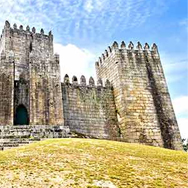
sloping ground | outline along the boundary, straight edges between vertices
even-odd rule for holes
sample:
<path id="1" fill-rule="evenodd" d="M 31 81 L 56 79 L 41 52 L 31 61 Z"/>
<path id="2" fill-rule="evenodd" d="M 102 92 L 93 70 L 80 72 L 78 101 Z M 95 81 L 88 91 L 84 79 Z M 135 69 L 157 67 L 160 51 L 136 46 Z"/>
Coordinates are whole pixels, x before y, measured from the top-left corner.
<path id="1" fill-rule="evenodd" d="M 0 151 L 0 188 L 19 187 L 38 187 L 42 188 L 55 187 L 83 187 L 93 188 L 102 187 L 118 188 L 125 187 L 145 187 L 149 188 L 162 187 L 169 187 L 188 188 L 188 180 L 187 153 L 180 151 L 175 151 L 136 144 L 131 144 L 112 141 L 85 139 L 70 139 L 55 139 L 47 140 L 16 148 L 4 151 Z"/>

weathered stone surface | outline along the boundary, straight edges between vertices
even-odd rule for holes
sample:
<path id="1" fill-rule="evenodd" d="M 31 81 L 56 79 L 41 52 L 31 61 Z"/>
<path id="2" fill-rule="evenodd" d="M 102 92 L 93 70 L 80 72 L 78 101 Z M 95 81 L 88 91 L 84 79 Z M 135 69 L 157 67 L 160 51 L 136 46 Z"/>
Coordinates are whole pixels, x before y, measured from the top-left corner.
<path id="1" fill-rule="evenodd" d="M 67 74 L 64 78 L 64 83 L 60 83 L 60 75 L 59 54 L 53 54 L 53 36 L 51 30 L 47 36 L 42 28 L 39 34 L 34 27 L 30 30 L 29 26 L 24 30 L 22 25 L 18 27 L 15 23 L 13 27 L 6 21 L 0 40 L 0 138 L 4 138 L 9 135 L 13 137 L 20 136 L 28 136 L 36 133 L 38 137 L 42 138 L 55 137 L 66 137 L 66 134 L 62 133 L 64 128 L 59 128 L 67 125 L 70 131 L 82 136 L 117 140 L 140 143 L 174 149 L 182 149 L 180 135 L 177 123 L 164 75 L 156 43 L 150 48 L 147 43 L 142 47 L 141 42 L 135 45 L 131 42 L 126 46 L 124 41 L 120 45 L 116 42 L 106 50 L 95 64 L 97 73 L 97 83 L 90 77 L 88 86 L 84 76 L 80 77 L 80 84 L 76 76 L 72 77 L 72 84 Z M 20 120 L 29 125 L 20 128 L 13 124 L 19 125 Z"/>
<path id="2" fill-rule="evenodd" d="M 53 34 L 45 35 L 42 28 L 40 34 L 35 32 L 33 28 L 32 33 L 28 26 L 25 32 L 22 25 L 18 30 L 15 26 L 12 29 L 7 21 L 6 23 L 0 41 L 0 52 L 1 56 L 0 63 L 0 95 L 1 99 L 0 104 L 0 125 L 13 125 L 15 121 L 18 107 L 21 105 L 25 108 L 28 114 L 28 124 L 33 125 L 63 125 L 63 112 L 62 97 L 60 79 L 60 74 L 59 57 L 57 54 L 53 55 Z"/>
<path id="3" fill-rule="evenodd" d="M 104 58 L 99 58 L 100 63 L 96 63 L 97 77 L 103 79 L 109 79 L 114 89 L 114 94 L 120 128 L 124 141 L 132 142 L 136 142 L 173 149 L 182 149 L 180 134 L 171 101 L 164 75 L 158 51 L 156 44 L 153 45 L 151 50 L 147 42 L 142 51 L 142 46 L 139 42 L 136 49 L 134 49 L 134 44 L 130 42 L 127 50 L 124 41 L 119 49 L 117 42 L 114 42 L 111 48 L 108 48 L 108 55 Z"/>
<path id="4" fill-rule="evenodd" d="M 64 115 L 64 119 L 65 125 L 70 127 L 70 131 L 83 134 L 91 137 L 100 138 L 113 139 L 115 140 L 120 138 L 120 132 L 117 120 L 116 111 L 113 94 L 113 90 L 109 87 L 95 86 L 93 80 L 94 79 L 90 79 L 89 85 L 83 85 L 83 82 L 80 82 L 80 85 L 71 84 L 66 82 L 62 83 L 63 103 Z"/>
<path id="5" fill-rule="evenodd" d="M 60 126 L 42 125 L 34 125 L 36 126 L 30 125 L 24 125 L 20 126 L 0 126 L 0 139 L 4 139 L 4 140 L 8 139 L 25 138 L 38 138 L 36 139 L 45 138 L 55 138 L 70 137 L 70 131 L 69 127 L 64 126 Z"/>

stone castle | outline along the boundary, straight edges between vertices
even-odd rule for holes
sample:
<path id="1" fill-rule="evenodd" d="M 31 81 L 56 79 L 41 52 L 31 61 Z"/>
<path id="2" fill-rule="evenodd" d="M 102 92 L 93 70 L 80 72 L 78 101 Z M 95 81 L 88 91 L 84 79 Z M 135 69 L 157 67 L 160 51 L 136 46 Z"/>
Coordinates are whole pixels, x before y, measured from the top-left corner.
<path id="1" fill-rule="evenodd" d="M 138 42 L 136 48 L 131 41 L 127 47 L 123 41 L 119 47 L 117 41 L 103 53 L 96 64 L 97 84 L 91 76 L 87 86 L 85 76 L 81 76 L 80 81 L 74 76 L 71 83 L 68 75 L 65 75 L 63 84 L 60 80 L 60 71 L 59 56 L 53 53 L 53 36 L 50 31 L 47 36 L 42 28 L 39 34 L 34 27 L 30 30 L 28 25 L 24 31 L 22 24 L 19 29 L 15 23 L 12 28 L 7 20 L 0 39 L 0 133 L 1 139 L 6 132 L 21 126 L 30 128 L 30 134 L 43 129 L 43 137 L 62 137 L 54 132 L 61 132 L 64 126 L 71 132 L 89 137 L 116 140 L 135 143 L 140 143 L 173 149 L 182 149 L 180 133 L 171 101 L 164 75 L 156 43 L 151 47 L 146 43 L 144 47 Z M 49 129 L 54 134 L 49 134 Z"/>

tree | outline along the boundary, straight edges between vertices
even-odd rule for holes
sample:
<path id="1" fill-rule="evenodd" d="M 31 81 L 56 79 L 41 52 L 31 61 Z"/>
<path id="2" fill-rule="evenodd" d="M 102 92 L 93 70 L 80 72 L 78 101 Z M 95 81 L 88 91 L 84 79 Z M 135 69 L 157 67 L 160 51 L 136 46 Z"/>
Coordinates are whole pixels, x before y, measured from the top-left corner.
<path id="1" fill-rule="evenodd" d="M 184 152 L 185 150 L 187 153 L 188 149 L 188 139 L 183 138 L 182 140 Z"/>

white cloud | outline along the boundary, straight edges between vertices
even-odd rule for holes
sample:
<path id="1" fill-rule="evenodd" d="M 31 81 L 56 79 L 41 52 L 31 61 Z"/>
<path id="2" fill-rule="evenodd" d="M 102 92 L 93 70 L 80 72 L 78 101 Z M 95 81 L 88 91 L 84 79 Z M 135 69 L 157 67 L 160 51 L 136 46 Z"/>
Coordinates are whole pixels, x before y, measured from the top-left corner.
<path id="1" fill-rule="evenodd" d="M 188 118 L 178 118 L 178 121 L 177 119 L 179 127 L 181 136 L 181 138 L 185 138 L 188 139 Z"/>
<path id="2" fill-rule="evenodd" d="M 46 30 L 52 29 L 63 36 L 60 36 L 66 38 L 64 39 L 87 38 L 94 41 L 95 37 L 101 38 L 113 36 L 117 31 L 124 31 L 131 28 L 139 26 L 147 21 L 148 18 L 157 14 L 163 10 L 164 4 L 159 2 L 165 2 L 165 0 L 156 0 L 152 1 L 140 0 L 94 0 L 79 0 L 75 1 L 65 0 L 58 0 L 54 1 L 48 0 L 38 0 L 34 1 L 28 0 L 1 0 L 0 3 L 1 16 L 0 19 L 0 29 L 2 29 L 5 20 L 7 19 L 13 24 L 15 21 L 18 24 L 22 24 L 25 26 L 29 24 L 39 29 L 42 27 Z"/>
<path id="3" fill-rule="evenodd" d="M 63 81 L 65 73 L 66 74 L 68 74 L 71 81 L 73 75 L 77 76 L 78 80 L 80 80 L 80 76 L 83 75 L 87 78 L 87 83 L 90 76 L 93 76 L 95 79 L 95 62 L 96 58 L 94 54 L 93 54 L 89 51 L 85 49 L 81 49 L 76 46 L 73 44 L 69 44 L 65 46 L 64 46 L 60 44 L 54 44 L 54 52 L 59 54 L 60 56 L 61 76 L 61 80 Z"/>
<path id="4" fill-rule="evenodd" d="M 188 67 L 187 61 L 188 61 L 186 56 L 184 55 L 186 54 L 182 54 L 178 56 L 177 56 L 173 54 L 169 54 L 162 52 L 161 53 L 161 60 L 164 70 L 166 79 L 167 79 L 168 84 L 177 82 L 181 80 L 185 79 L 186 75 L 187 75 Z M 185 81 L 186 83 L 186 80 Z"/>
<path id="5" fill-rule="evenodd" d="M 84 8 L 86 11 L 91 12 L 92 11 L 94 7 L 93 6 L 93 0 L 87 0 L 85 3 Z"/>
<path id="6" fill-rule="evenodd" d="M 176 98 L 172 100 L 172 101 L 174 108 L 176 114 L 179 127 L 182 138 L 188 138 L 188 96 L 183 96 Z"/>
<path id="7" fill-rule="evenodd" d="M 184 114 L 188 115 L 187 112 L 188 114 L 188 96 L 183 96 L 173 99 L 173 102 L 172 100 L 174 108 L 177 115 L 177 116 L 184 115 Z"/>
<path id="8" fill-rule="evenodd" d="M 182 20 L 179 22 L 180 27 L 181 26 L 186 26 L 187 28 L 188 23 L 188 19 L 186 18 Z"/>
<path id="9" fill-rule="evenodd" d="M 188 19 L 186 18 L 182 20 L 179 22 L 179 24 L 180 26 L 185 28 L 185 29 L 188 33 Z"/>

